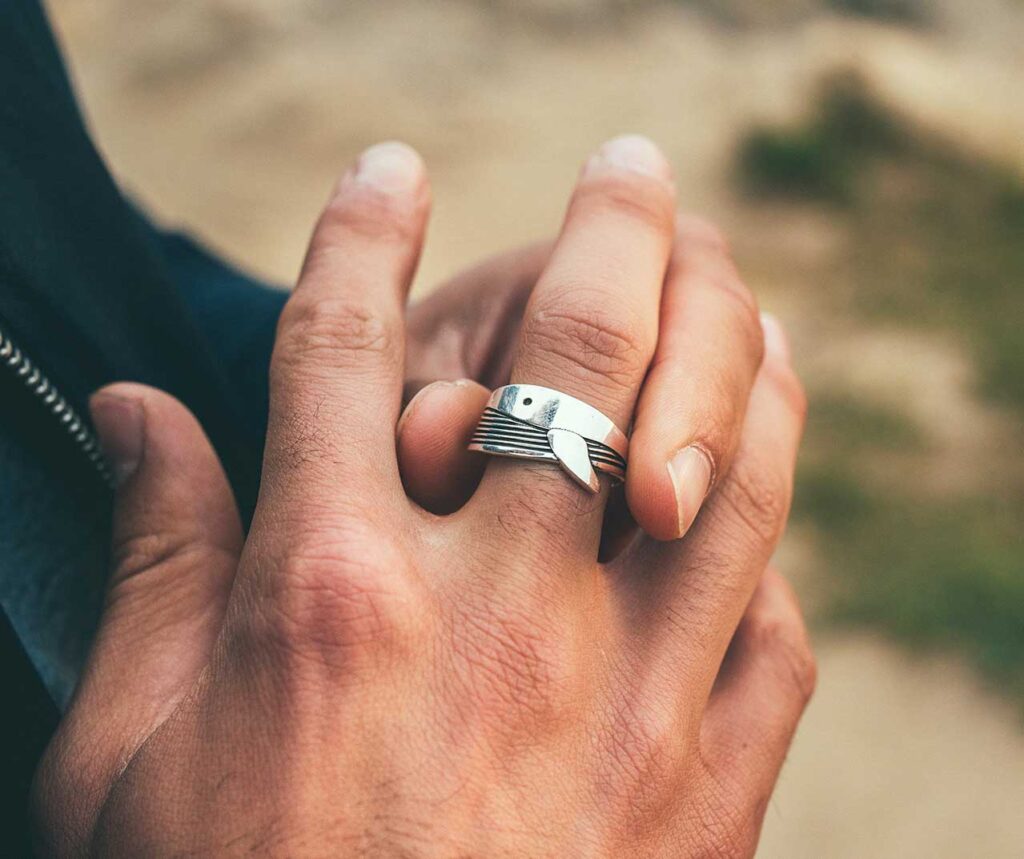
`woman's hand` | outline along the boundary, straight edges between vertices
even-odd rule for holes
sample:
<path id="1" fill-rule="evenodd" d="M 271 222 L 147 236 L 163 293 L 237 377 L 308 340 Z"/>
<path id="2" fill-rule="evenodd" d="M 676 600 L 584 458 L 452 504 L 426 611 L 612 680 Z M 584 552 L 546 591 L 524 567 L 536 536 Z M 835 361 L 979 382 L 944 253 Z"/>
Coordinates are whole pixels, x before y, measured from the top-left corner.
<path id="1" fill-rule="evenodd" d="M 259 505 L 245 541 L 223 473 L 193 417 L 165 394 L 131 385 L 112 386 L 94 399 L 95 420 L 118 472 L 114 573 L 103 623 L 77 695 L 38 775 L 35 808 L 44 853 L 101 855 L 608 856 L 752 855 L 770 792 L 813 684 L 813 665 L 796 601 L 778 575 L 764 571 L 785 522 L 804 403 L 778 328 L 768 324 L 765 355 L 756 310 L 716 239 L 698 228 L 673 251 L 675 202 L 666 163 L 650 143 L 629 137 L 607 144 L 585 166 L 558 241 L 526 309 L 511 379 L 555 387 L 595 405 L 623 426 L 635 421 L 627 493 L 640 524 L 667 543 L 640 536 L 608 566 L 596 560 L 608 490 L 589 496 L 552 466 L 492 460 L 472 498 L 450 517 L 433 516 L 409 501 L 400 481 L 395 429 L 401 407 L 404 294 L 419 252 L 429 202 L 422 164 L 409 149 L 393 143 L 371 149 L 341 182 L 314 235 L 300 282 L 282 317 L 272 366 L 270 426 Z M 415 402 L 400 435 L 416 445 Z"/>

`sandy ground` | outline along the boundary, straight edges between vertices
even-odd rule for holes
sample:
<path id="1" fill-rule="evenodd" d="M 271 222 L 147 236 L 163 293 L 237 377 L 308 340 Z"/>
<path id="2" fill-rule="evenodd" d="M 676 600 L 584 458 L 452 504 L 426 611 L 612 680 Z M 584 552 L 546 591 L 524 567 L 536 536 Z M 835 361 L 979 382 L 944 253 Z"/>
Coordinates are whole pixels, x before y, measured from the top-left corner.
<path id="1" fill-rule="evenodd" d="M 1019 859 L 1024 853 L 1024 746 L 1019 711 L 982 689 L 969 673 L 953 661 L 916 661 L 871 638 L 819 636 L 816 645 L 821 668 L 819 688 L 806 715 L 767 815 L 759 857 L 774 859 L 903 859 L 910 857 L 948 857 L 952 859 Z"/>
<path id="2" fill-rule="evenodd" d="M 935 26 L 919 31 L 816 15 L 773 27 L 726 28 L 680 4 L 636 3 L 632 12 L 609 23 L 609 3 L 456 0 L 332 3 L 321 0 L 53 0 L 52 6 L 95 132 L 119 177 L 163 220 L 188 227 L 246 266 L 285 284 L 294 276 L 313 218 L 334 178 L 364 145 L 387 137 L 412 142 L 429 161 L 435 193 L 435 215 L 419 282 L 421 290 L 478 256 L 555 231 L 579 162 L 602 139 L 624 131 L 645 132 L 660 141 L 674 161 L 684 207 L 710 213 L 734 233 L 741 258 L 784 257 L 790 269 L 754 266 L 754 285 L 793 330 L 805 373 L 828 375 L 854 350 L 868 358 L 846 383 L 900 398 L 900 379 L 870 369 L 891 367 L 886 332 L 845 332 L 826 349 L 795 284 L 817 277 L 834 235 L 828 222 L 754 217 L 733 202 L 722 176 L 737 134 L 751 122 L 794 116 L 823 69 L 855 64 L 886 97 L 915 119 L 985 154 L 997 155 L 1024 169 L 1024 49 L 1024 8 L 1012 0 L 935 3 Z M 1024 740 L 1019 713 L 995 698 L 953 661 L 917 662 L 876 640 L 818 635 L 822 680 L 769 813 L 761 855 L 768 857 L 1020 857 L 1024 853 Z M 907 372 L 930 380 L 912 406 L 923 416 L 969 387 L 969 369 L 942 344 L 915 340 Z M 949 428 L 950 462 L 971 462 L 978 428 L 991 418 L 963 400 L 970 423 Z M 807 596 L 813 598 L 814 560 L 796 538 L 781 553 Z M 953 481 L 971 469 L 935 478 Z"/>

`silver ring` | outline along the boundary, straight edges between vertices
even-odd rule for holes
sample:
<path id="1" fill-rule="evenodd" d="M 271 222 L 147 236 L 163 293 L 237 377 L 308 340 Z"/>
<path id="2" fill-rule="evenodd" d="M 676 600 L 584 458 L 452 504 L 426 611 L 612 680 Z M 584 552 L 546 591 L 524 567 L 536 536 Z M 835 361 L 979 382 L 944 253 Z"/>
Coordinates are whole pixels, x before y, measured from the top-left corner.
<path id="1" fill-rule="evenodd" d="M 585 402 L 553 389 L 532 385 L 508 385 L 497 389 L 492 393 L 468 447 L 472 450 L 498 456 L 555 462 L 580 485 L 594 493 L 601 489 L 597 472 L 604 473 L 618 483 L 625 479 L 629 443 L 625 434 L 605 415 Z"/>

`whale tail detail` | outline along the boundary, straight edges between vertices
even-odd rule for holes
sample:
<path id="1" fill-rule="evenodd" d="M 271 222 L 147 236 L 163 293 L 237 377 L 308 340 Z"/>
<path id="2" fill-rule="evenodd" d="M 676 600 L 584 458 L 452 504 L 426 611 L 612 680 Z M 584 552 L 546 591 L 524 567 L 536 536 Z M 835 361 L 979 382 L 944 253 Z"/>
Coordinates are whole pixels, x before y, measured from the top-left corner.
<path id="1" fill-rule="evenodd" d="M 558 428 L 548 429 L 547 436 L 550 447 L 562 468 L 576 481 L 593 492 L 598 492 L 600 488 L 599 480 L 591 462 L 587 443 L 583 437 L 572 431 Z"/>

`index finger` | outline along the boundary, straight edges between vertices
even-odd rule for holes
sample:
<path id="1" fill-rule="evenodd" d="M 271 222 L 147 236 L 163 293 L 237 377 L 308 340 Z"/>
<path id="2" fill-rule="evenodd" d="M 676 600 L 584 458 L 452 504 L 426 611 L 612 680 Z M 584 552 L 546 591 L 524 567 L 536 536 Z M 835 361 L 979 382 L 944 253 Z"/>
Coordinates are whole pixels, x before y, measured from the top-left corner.
<path id="1" fill-rule="evenodd" d="M 404 331 L 403 306 L 421 246 L 429 203 L 429 191 L 421 158 L 409 147 L 398 143 L 385 143 L 369 148 L 341 181 L 319 220 L 309 246 L 299 283 L 281 315 L 270 371 L 270 409 L 262 488 L 254 528 L 271 513 L 275 522 L 283 509 L 292 517 L 304 509 L 350 505 L 378 508 L 382 490 L 397 498 L 401 491 L 394 444 L 394 430 L 401 403 Z"/>

